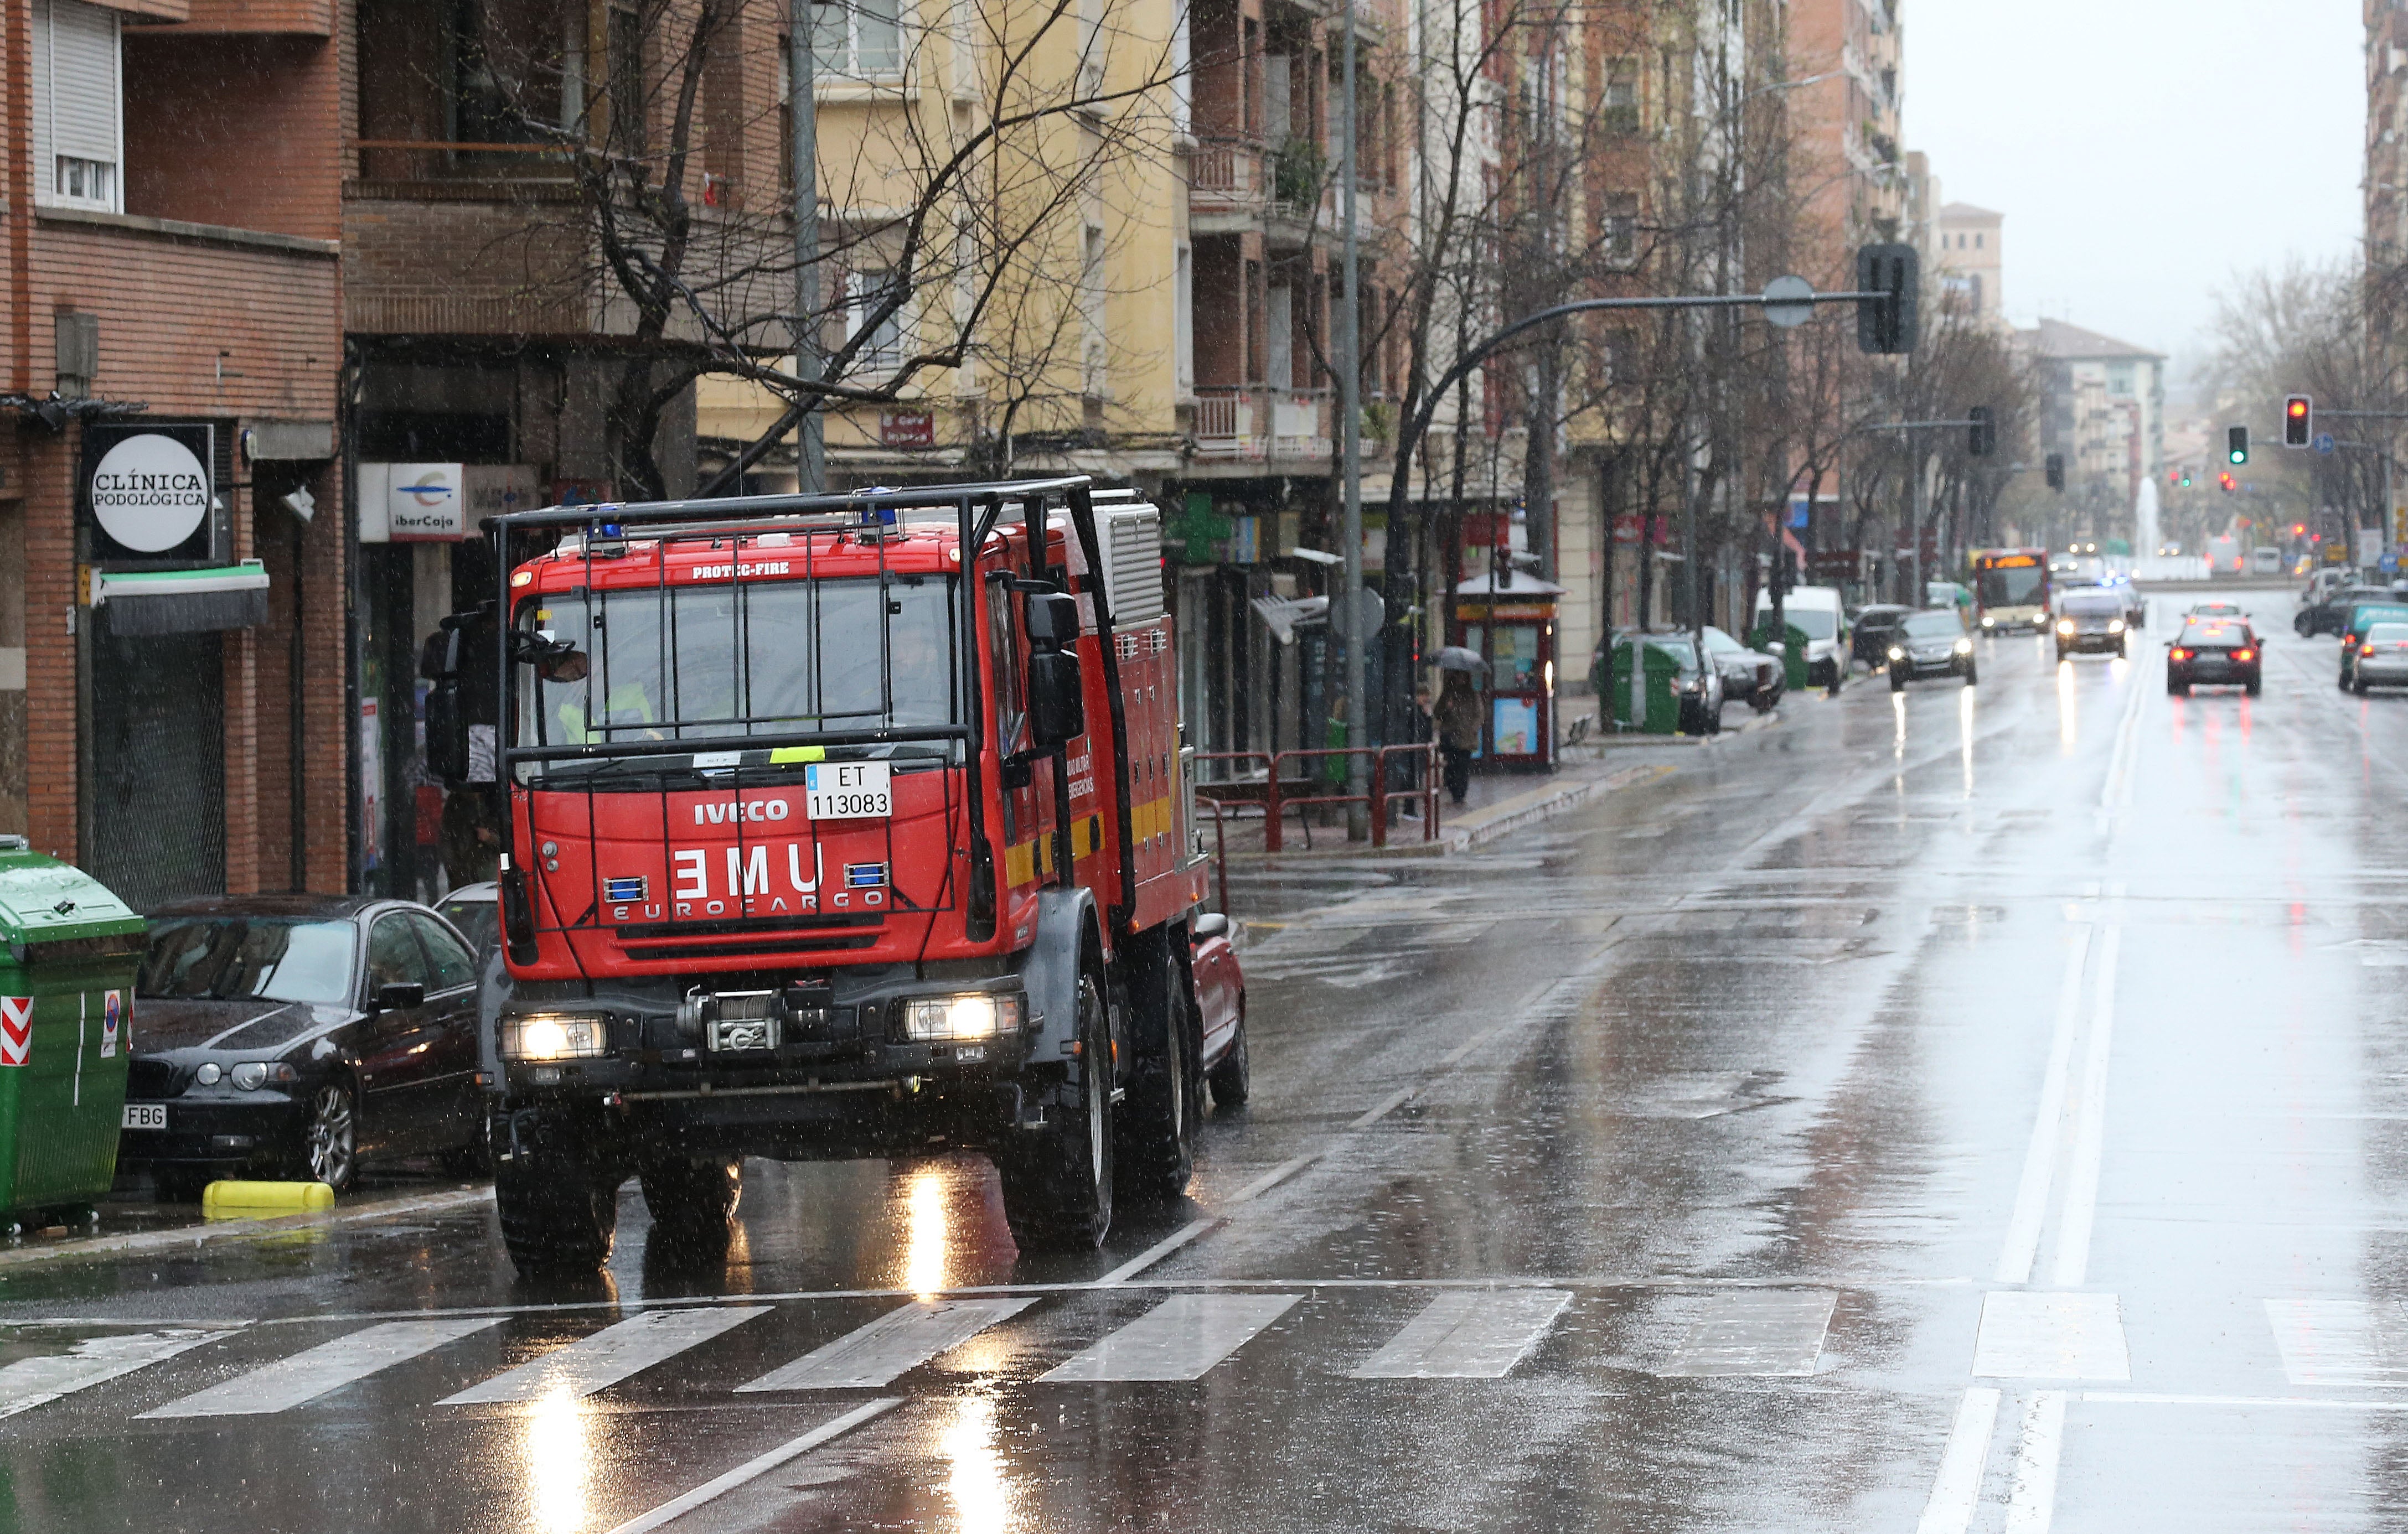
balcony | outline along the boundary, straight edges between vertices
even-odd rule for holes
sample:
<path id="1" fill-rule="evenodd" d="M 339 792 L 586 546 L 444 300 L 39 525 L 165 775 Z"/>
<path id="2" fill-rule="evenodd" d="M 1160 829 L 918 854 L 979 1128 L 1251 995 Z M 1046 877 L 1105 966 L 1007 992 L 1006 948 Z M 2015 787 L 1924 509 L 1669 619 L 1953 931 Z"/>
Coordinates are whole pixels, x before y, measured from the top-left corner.
<path id="1" fill-rule="evenodd" d="M 1327 390 L 1272 390 L 1257 386 L 1199 387 L 1193 421 L 1197 460 L 1261 463 L 1326 463 L 1332 452 L 1330 419 L 1331 391 Z"/>

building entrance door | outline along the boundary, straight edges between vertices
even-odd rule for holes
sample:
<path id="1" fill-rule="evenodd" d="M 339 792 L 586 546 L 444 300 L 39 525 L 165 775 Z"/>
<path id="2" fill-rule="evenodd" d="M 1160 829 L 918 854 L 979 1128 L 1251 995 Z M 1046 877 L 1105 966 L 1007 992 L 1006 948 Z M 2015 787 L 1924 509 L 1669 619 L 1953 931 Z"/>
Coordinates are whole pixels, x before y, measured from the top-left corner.
<path id="1" fill-rule="evenodd" d="M 81 793 L 83 867 L 139 912 L 179 897 L 224 892 L 225 881 L 222 641 L 217 632 L 145 636 L 111 635 L 105 611 L 94 615 L 90 649 L 91 726 L 83 759 Z"/>

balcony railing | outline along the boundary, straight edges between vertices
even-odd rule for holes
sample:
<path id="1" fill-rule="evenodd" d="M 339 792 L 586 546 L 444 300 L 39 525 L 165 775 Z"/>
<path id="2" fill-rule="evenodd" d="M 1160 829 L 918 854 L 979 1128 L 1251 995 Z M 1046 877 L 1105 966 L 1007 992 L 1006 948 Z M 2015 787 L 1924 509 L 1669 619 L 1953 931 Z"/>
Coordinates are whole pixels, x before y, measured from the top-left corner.
<path id="1" fill-rule="evenodd" d="M 1331 454 L 1330 394 L 1328 390 L 1270 390 L 1256 386 L 1198 388 L 1194 428 L 1197 458 L 1251 462 L 1326 460 Z"/>

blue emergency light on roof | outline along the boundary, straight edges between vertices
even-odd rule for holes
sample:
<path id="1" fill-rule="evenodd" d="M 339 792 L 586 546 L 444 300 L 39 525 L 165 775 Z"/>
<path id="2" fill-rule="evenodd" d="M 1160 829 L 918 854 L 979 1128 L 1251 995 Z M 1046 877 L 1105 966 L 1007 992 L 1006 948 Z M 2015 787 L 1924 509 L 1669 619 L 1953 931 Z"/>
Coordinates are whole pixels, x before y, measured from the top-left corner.
<path id="1" fill-rule="evenodd" d="M 597 530 L 597 536 L 607 539 L 616 539 L 624 536 L 624 528 L 622 524 L 612 522 L 600 524 Z"/>

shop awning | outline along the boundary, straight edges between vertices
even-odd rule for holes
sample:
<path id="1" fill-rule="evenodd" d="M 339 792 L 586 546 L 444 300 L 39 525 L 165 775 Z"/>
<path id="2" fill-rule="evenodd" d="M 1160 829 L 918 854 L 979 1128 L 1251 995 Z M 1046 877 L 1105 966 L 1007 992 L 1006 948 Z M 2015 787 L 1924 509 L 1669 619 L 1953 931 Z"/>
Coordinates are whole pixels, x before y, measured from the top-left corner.
<path id="1" fill-rule="evenodd" d="M 266 620 L 268 578 L 261 561 L 253 560 L 231 566 L 176 571 L 138 572 L 94 572 L 91 603 L 95 611 L 107 609 L 108 632 L 123 637 L 208 632 L 259 625 Z"/>

